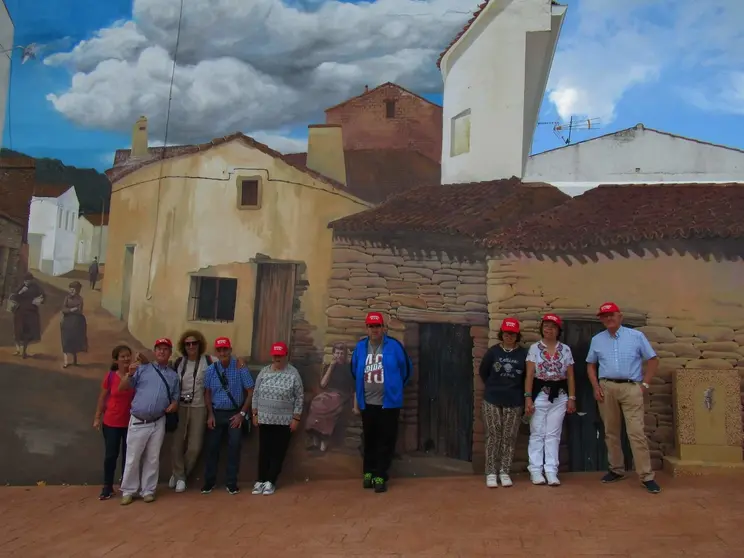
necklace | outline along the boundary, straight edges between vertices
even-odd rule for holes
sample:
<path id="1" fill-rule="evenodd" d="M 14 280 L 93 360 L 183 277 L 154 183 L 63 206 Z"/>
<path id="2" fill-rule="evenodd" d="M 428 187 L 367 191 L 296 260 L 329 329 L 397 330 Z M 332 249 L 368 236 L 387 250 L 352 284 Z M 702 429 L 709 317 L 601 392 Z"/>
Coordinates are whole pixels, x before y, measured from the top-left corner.
<path id="1" fill-rule="evenodd" d="M 504 352 L 509 353 L 516 349 L 516 346 L 508 349 L 502 345 L 502 349 Z"/>

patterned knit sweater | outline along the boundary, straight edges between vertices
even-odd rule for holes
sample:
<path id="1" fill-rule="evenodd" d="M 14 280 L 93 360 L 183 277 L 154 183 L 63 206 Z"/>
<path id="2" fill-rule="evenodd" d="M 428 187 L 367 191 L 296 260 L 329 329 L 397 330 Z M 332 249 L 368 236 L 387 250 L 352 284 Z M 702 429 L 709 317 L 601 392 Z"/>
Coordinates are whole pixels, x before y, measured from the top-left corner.
<path id="1" fill-rule="evenodd" d="M 256 379 L 252 402 L 253 412 L 258 414 L 258 424 L 289 425 L 294 415 L 298 416 L 302 414 L 304 402 L 304 390 L 302 380 L 296 368 L 288 363 L 285 368 L 280 370 L 273 370 L 270 365 L 263 368 Z"/>

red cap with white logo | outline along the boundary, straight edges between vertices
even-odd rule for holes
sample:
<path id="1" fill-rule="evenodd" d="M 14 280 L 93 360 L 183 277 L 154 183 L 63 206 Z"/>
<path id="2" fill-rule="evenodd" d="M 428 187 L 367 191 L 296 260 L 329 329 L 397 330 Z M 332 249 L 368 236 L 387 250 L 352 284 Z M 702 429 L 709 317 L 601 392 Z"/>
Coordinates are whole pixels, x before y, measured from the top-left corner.
<path id="1" fill-rule="evenodd" d="M 153 346 L 156 348 L 163 345 L 168 347 L 171 348 L 173 347 L 172 341 L 170 339 L 166 338 L 158 338 Z"/>
<path id="2" fill-rule="evenodd" d="M 288 349 L 286 344 L 282 342 L 277 342 L 272 344 L 271 351 L 271 356 L 286 356 L 288 353 Z"/>
<path id="3" fill-rule="evenodd" d="M 225 337 L 220 337 L 215 340 L 215 344 L 214 345 L 216 349 L 219 348 L 224 348 L 231 349 L 231 342 L 229 338 Z"/>
<path id="4" fill-rule="evenodd" d="M 606 302 L 600 306 L 596 316 L 600 316 L 603 314 L 619 313 L 620 311 L 619 307 L 613 302 Z"/>
<path id="5" fill-rule="evenodd" d="M 365 322 L 366 325 L 384 325 L 384 320 L 382 314 L 379 312 L 369 312 L 366 317 Z"/>
<path id="6" fill-rule="evenodd" d="M 560 317 L 554 314 L 547 314 L 543 316 L 542 321 L 544 322 L 546 321 L 551 322 L 555 324 L 560 328 L 562 328 L 562 321 Z"/>
<path id="7" fill-rule="evenodd" d="M 502 332 L 506 332 L 519 333 L 520 331 L 520 324 L 516 318 L 505 318 L 502 323 L 500 328 Z"/>

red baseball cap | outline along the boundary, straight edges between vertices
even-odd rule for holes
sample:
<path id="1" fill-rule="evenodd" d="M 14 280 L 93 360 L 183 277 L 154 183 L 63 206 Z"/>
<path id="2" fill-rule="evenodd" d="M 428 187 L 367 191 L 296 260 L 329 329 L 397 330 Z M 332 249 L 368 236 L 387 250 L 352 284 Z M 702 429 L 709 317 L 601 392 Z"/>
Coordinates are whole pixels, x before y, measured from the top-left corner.
<path id="1" fill-rule="evenodd" d="M 277 342 L 272 344 L 271 351 L 271 356 L 286 356 L 288 353 L 288 349 L 286 344 L 282 342 Z"/>
<path id="2" fill-rule="evenodd" d="M 218 337 L 215 341 L 214 345 L 216 349 L 217 348 L 224 348 L 231 349 L 231 342 L 229 338 L 225 337 Z"/>
<path id="3" fill-rule="evenodd" d="M 156 348 L 161 345 L 164 345 L 170 348 L 174 347 L 173 346 L 172 342 L 170 339 L 166 338 L 158 338 L 154 344 L 155 349 Z"/>
<path id="4" fill-rule="evenodd" d="M 384 320 L 383 315 L 379 312 L 369 312 L 366 317 L 365 322 L 366 325 L 384 325 Z"/>
<path id="5" fill-rule="evenodd" d="M 562 321 L 560 317 L 554 314 L 547 314 L 543 316 L 542 320 L 543 322 L 547 321 L 552 322 L 558 326 L 560 328 L 562 328 Z"/>
<path id="6" fill-rule="evenodd" d="M 502 322 L 500 329 L 504 332 L 508 332 L 519 333 L 520 331 L 520 324 L 516 318 L 505 318 Z"/>
<path id="7" fill-rule="evenodd" d="M 617 313 L 621 312 L 619 308 L 614 302 L 606 302 L 599 307 L 597 314 L 597 316 L 604 314 Z"/>

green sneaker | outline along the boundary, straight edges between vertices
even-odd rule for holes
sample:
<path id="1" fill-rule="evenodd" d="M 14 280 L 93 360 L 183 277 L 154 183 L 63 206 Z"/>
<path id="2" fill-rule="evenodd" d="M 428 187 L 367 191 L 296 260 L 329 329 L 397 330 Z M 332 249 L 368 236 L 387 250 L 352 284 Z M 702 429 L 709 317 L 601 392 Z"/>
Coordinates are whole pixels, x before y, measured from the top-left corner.
<path id="1" fill-rule="evenodd" d="M 373 478 L 371 473 L 365 473 L 363 477 L 363 488 L 366 489 L 370 489 L 374 487 Z"/>
<path id="2" fill-rule="evenodd" d="M 385 480 L 380 477 L 376 477 L 373 479 L 374 487 L 374 491 L 377 493 L 383 493 L 387 491 L 387 486 Z"/>
<path id="3" fill-rule="evenodd" d="M 120 504 L 123 506 L 130 505 L 133 501 L 133 496 L 131 495 L 123 495 Z"/>

